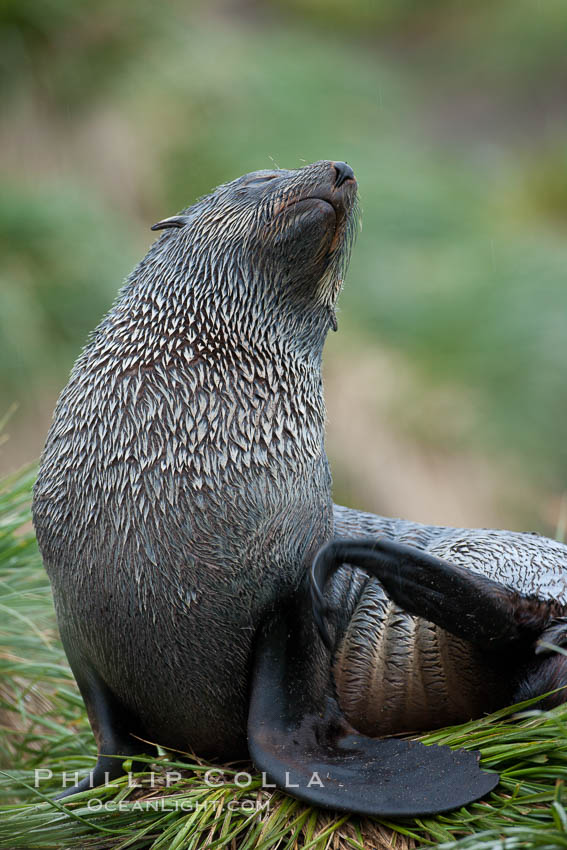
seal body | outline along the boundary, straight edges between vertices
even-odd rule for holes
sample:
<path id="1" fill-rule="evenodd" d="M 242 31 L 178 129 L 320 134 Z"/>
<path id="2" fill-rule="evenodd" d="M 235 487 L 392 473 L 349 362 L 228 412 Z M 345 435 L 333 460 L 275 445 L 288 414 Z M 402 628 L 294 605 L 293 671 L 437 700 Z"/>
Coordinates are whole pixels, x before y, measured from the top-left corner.
<path id="1" fill-rule="evenodd" d="M 34 493 L 33 514 L 40 549 L 51 580 L 61 636 L 97 740 L 99 758 L 95 769 L 73 792 L 120 774 L 120 761 L 110 755 L 138 756 L 148 743 L 230 759 L 250 753 L 257 765 L 283 785 L 295 770 L 299 797 L 330 807 L 391 816 L 439 812 L 480 797 L 499 780 L 479 770 L 476 755 L 402 741 L 381 742 L 365 737 L 426 728 L 467 719 L 519 696 L 544 692 L 567 681 L 565 658 L 538 661 L 532 645 L 542 635 L 559 645 L 567 641 L 567 549 L 548 540 L 510 533 L 436 529 L 334 507 L 325 448 L 321 356 L 348 261 L 356 220 L 356 180 L 346 163 L 325 161 L 294 171 L 255 172 L 222 186 L 187 210 L 155 226 L 165 231 L 136 269 L 84 349 L 57 404 Z M 334 570 L 328 589 L 332 638 L 318 639 L 317 625 L 324 636 L 324 584 Z M 315 769 L 330 785 L 319 793 L 308 780 Z M 315 571 L 313 613 L 307 591 L 311 562 Z"/>
<path id="2" fill-rule="evenodd" d="M 185 212 L 182 227 L 166 230 L 130 277 L 114 305 L 84 349 L 59 400 L 42 459 L 32 507 L 39 544 L 51 580 L 62 639 L 81 665 L 95 671 L 136 724 L 136 734 L 167 746 L 230 758 L 244 753 L 251 647 L 258 625 L 296 592 L 318 547 L 333 535 L 330 478 L 324 447 L 324 405 L 320 371 L 321 351 L 345 266 L 353 227 L 356 186 L 353 178 L 339 184 L 339 170 L 328 161 L 294 171 L 258 172 L 227 184 Z"/>

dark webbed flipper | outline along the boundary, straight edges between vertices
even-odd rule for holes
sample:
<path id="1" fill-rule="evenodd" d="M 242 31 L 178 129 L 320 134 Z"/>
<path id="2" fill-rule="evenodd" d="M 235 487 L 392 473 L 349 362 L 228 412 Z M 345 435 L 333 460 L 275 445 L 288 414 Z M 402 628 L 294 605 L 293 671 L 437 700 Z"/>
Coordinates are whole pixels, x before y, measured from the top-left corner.
<path id="1" fill-rule="evenodd" d="M 110 782 L 124 775 L 123 760 L 143 754 L 150 755 L 157 753 L 157 748 L 134 737 L 132 732 L 135 727 L 127 711 L 122 707 L 97 674 L 83 659 L 78 659 L 76 651 L 68 650 L 69 642 L 64 642 L 68 658 L 86 707 L 90 723 L 96 740 L 98 753 L 97 763 L 91 772 L 78 783 L 57 795 L 57 800 Z M 134 762 L 131 770 L 144 769 L 144 765 L 137 766 Z"/>
<path id="2" fill-rule="evenodd" d="M 550 609 L 546 603 L 525 598 L 501 584 L 460 566 L 456 566 L 416 548 L 384 539 L 369 540 L 335 540 L 321 548 L 314 560 L 312 570 L 312 597 L 315 618 L 324 641 L 329 645 L 330 641 L 325 623 L 326 605 L 324 598 L 325 584 L 334 572 L 344 564 L 361 568 L 379 580 L 392 600 L 408 613 L 427 619 L 450 632 L 487 650 L 503 651 L 523 643 L 527 645 L 535 640 L 550 618 Z"/>
<path id="3" fill-rule="evenodd" d="M 450 810 L 469 803 L 485 795 L 497 785 L 499 777 L 479 770 L 477 753 L 395 739 L 373 739 L 357 733 L 347 726 L 333 700 L 328 700 L 327 706 L 314 707 L 305 703 L 305 696 L 309 691 L 309 682 L 302 680 L 301 668 L 294 659 L 294 619 L 278 615 L 265 628 L 259 638 L 253 675 L 248 724 L 249 750 L 254 763 L 273 782 L 294 796 L 311 804 L 339 810 L 390 817 L 425 815 Z"/>
<path id="4" fill-rule="evenodd" d="M 550 708 L 567 700 L 567 658 L 554 650 L 567 645 L 567 613 L 565 605 L 557 601 L 525 596 L 494 580 L 431 555 L 420 549 L 381 538 L 356 540 L 335 540 L 321 548 L 313 562 L 311 587 L 314 616 L 323 640 L 329 648 L 332 644 L 325 621 L 327 610 L 324 594 L 326 584 L 335 571 L 345 564 L 363 569 L 378 579 L 391 599 L 408 613 L 429 620 L 451 633 L 495 655 L 504 665 L 502 674 L 510 680 L 510 704 L 555 691 L 541 701 L 541 708 Z"/>

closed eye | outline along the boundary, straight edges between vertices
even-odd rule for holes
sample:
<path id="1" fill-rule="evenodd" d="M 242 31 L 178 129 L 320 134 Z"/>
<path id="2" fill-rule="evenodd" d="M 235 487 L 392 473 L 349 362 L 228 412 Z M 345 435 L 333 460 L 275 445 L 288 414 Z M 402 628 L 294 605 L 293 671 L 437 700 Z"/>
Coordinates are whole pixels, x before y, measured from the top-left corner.
<path id="1" fill-rule="evenodd" d="M 250 185 L 269 181 L 277 178 L 280 176 L 277 174 L 268 174 L 266 175 L 260 175 L 256 177 L 251 178 L 247 181 L 247 185 Z"/>

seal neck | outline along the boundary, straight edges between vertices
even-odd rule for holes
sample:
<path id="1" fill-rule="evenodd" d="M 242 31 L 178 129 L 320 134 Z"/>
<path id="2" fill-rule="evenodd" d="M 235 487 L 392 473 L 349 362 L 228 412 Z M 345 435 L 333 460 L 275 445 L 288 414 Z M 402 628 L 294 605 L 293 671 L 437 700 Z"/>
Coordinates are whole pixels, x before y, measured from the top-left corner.
<path id="1" fill-rule="evenodd" d="M 256 267 L 245 269 L 229 254 L 203 249 L 198 240 L 191 250 L 182 253 L 167 235 L 162 246 L 160 239 L 129 278 L 107 320 L 108 330 L 122 326 L 125 333 L 151 325 L 154 336 L 142 334 L 154 348 L 192 346 L 206 350 L 219 352 L 226 345 L 226 354 L 240 348 L 260 352 L 275 362 L 281 358 L 320 373 L 323 345 L 334 318 L 330 309 L 341 283 L 325 279 L 310 288 L 303 283 L 294 286 L 275 270 L 264 271 Z M 173 274 L 163 275 L 163 268 L 173 268 Z M 171 262 L 174 248 L 177 262 Z"/>

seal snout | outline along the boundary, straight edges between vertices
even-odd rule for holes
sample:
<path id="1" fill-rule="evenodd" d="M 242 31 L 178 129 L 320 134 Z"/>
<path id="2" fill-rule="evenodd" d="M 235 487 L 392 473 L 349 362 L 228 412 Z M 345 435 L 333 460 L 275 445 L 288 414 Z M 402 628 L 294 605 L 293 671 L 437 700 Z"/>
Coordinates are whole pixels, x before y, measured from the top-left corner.
<path id="1" fill-rule="evenodd" d="M 340 161 L 333 161 L 332 165 L 335 171 L 335 179 L 334 184 L 335 188 L 340 188 L 343 184 L 349 180 L 355 181 L 355 177 L 353 169 L 346 162 Z"/>

